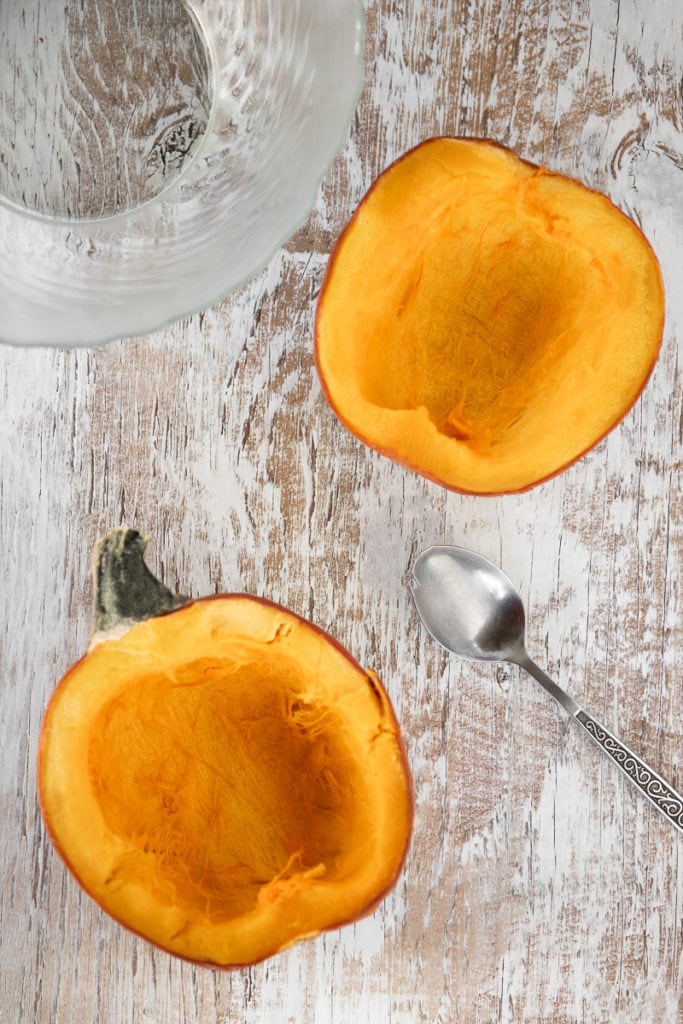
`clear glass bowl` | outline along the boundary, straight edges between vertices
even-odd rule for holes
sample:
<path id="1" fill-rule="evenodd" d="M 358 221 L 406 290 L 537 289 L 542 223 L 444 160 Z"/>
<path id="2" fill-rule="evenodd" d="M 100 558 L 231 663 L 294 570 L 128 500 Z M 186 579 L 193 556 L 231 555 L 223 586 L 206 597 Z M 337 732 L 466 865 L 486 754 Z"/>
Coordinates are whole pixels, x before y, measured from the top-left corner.
<path id="1" fill-rule="evenodd" d="M 148 333 L 175 319 L 208 306 L 254 275 L 304 221 L 315 201 L 321 179 L 344 140 L 363 82 L 363 5 L 356 0 L 184 0 L 204 40 L 209 57 L 212 95 L 205 129 L 179 173 L 153 197 L 113 215 L 94 217 L 54 216 L 28 209 L 11 196 L 0 196 L 0 341 L 21 345 L 93 345 L 117 338 Z"/>

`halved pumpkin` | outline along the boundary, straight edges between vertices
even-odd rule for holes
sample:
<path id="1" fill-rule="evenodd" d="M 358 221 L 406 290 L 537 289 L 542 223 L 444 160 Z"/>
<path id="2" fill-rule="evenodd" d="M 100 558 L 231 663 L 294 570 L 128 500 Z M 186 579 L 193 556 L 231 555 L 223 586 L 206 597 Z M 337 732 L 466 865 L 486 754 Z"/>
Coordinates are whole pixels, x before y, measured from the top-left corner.
<path id="1" fill-rule="evenodd" d="M 38 779 L 41 808 L 51 840 L 80 884 L 115 919 L 165 950 L 199 963 L 228 967 L 254 963 L 324 929 L 336 928 L 371 911 L 397 880 L 407 849 L 412 823 L 412 785 L 399 729 L 387 695 L 374 674 L 363 670 L 328 634 L 276 604 L 238 593 L 206 598 L 160 615 L 175 603 L 158 583 L 159 602 L 140 558 L 144 543 L 136 532 L 123 530 L 110 535 L 104 559 L 100 548 L 97 573 L 109 598 L 98 597 L 100 624 L 107 623 L 86 656 L 65 675 L 50 701 L 41 730 Z M 130 626 L 131 610 L 141 592 L 154 617 Z"/>
<path id="2" fill-rule="evenodd" d="M 341 236 L 329 262 L 318 305 L 316 323 L 316 362 L 326 397 L 346 427 L 368 445 L 451 489 L 481 494 L 523 491 L 563 470 L 594 445 L 623 418 L 641 392 L 658 355 L 663 330 L 664 292 L 658 261 L 640 229 L 607 198 L 576 181 L 527 162 L 496 143 L 473 139 L 439 138 L 426 141 L 392 164 L 374 183 Z"/>

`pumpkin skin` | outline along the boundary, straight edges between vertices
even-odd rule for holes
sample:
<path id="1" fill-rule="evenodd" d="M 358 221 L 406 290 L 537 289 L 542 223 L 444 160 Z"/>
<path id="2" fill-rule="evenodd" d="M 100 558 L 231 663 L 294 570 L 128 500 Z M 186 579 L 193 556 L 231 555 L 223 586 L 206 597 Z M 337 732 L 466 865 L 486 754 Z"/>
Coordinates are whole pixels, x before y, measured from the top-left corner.
<path id="1" fill-rule="evenodd" d="M 477 495 L 524 491 L 566 469 L 619 423 L 640 395 L 658 356 L 664 324 L 664 292 L 658 260 L 640 229 L 606 197 L 569 178 L 526 162 L 500 145 L 483 140 L 444 137 L 427 140 L 392 164 L 374 183 L 340 237 L 329 262 L 316 311 L 315 360 L 325 395 L 342 423 L 365 444 L 449 489 Z"/>
<path id="2" fill-rule="evenodd" d="M 241 593 L 198 600 L 100 639 L 60 682 L 44 716 L 39 745 L 38 784 L 42 813 L 51 840 L 80 885 L 117 921 L 172 954 L 213 967 L 236 967 L 258 962 L 299 940 L 352 921 L 373 910 L 398 879 L 409 844 L 413 813 L 412 785 L 400 731 L 386 692 L 372 672 L 365 672 L 328 634 L 278 605 Z"/>

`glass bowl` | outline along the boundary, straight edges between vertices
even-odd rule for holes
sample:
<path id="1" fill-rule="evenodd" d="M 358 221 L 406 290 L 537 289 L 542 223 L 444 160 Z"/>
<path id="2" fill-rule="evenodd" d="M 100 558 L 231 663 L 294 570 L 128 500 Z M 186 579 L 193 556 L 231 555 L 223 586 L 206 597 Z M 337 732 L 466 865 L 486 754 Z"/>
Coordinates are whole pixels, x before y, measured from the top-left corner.
<path id="1" fill-rule="evenodd" d="M 206 47 L 210 94 L 203 132 L 191 140 L 182 124 L 166 129 L 163 161 L 183 153 L 182 169 L 149 198 L 95 217 L 33 210 L 0 188 L 0 341 L 21 345 L 92 345 L 118 338 L 146 334 L 177 318 L 207 307 L 253 276 L 304 221 L 315 202 L 320 181 L 345 138 L 363 81 L 363 8 L 361 0 L 183 0 Z M 77 85 L 87 93 L 79 102 L 86 112 L 95 92 L 81 74 Z M 129 53 L 118 55 L 133 74 L 136 68 Z"/>

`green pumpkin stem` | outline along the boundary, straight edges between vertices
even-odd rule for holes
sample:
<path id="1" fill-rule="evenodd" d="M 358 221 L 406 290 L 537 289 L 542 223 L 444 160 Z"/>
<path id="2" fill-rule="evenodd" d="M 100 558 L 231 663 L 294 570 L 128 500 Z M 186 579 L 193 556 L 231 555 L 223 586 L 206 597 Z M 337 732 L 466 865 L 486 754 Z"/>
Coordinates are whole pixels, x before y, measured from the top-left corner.
<path id="1" fill-rule="evenodd" d="M 182 595 L 174 594 L 156 579 L 145 564 L 144 553 L 148 539 L 135 530 L 125 527 L 118 527 L 108 533 L 98 541 L 94 551 L 93 568 L 95 591 L 93 625 L 93 633 L 108 632 L 120 626 L 131 626 L 145 619 L 164 614 L 188 603 L 189 599 Z"/>

